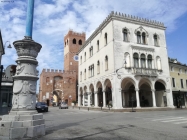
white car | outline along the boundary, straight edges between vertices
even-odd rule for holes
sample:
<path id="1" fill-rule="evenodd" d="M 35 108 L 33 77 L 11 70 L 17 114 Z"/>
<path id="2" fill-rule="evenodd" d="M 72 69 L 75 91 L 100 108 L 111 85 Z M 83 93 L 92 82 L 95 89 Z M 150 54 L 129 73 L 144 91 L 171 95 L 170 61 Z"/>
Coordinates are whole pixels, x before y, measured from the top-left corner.
<path id="1" fill-rule="evenodd" d="M 59 109 L 65 108 L 63 109 L 68 109 L 68 106 L 66 102 L 61 102 L 59 106 Z"/>

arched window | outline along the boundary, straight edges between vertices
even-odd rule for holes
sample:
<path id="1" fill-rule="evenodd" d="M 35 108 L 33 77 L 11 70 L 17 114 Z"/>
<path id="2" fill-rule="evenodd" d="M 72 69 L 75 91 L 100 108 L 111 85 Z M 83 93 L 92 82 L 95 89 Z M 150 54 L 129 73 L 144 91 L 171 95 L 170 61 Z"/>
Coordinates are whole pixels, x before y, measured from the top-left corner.
<path id="1" fill-rule="evenodd" d="M 89 66 L 88 69 L 89 70 L 88 73 L 88 77 L 91 77 L 91 66 Z"/>
<path id="2" fill-rule="evenodd" d="M 97 74 L 101 73 L 100 72 L 100 63 L 98 59 L 97 64 Z"/>
<path id="3" fill-rule="evenodd" d="M 86 81 L 86 70 L 85 68 L 84 74 L 84 78 Z"/>
<path id="4" fill-rule="evenodd" d="M 79 45 L 82 45 L 82 40 L 79 40 Z"/>
<path id="5" fill-rule="evenodd" d="M 141 44 L 141 34 L 138 30 L 137 35 L 137 43 L 140 44 Z"/>
<path id="6" fill-rule="evenodd" d="M 148 55 L 148 68 L 152 69 L 152 56 L 150 55 Z"/>
<path id="7" fill-rule="evenodd" d="M 141 54 L 141 66 L 142 68 L 146 68 L 145 59 L 145 54 Z"/>
<path id="8" fill-rule="evenodd" d="M 80 58 L 80 62 L 82 65 L 82 55 Z"/>
<path id="9" fill-rule="evenodd" d="M 73 44 L 76 44 L 76 39 L 74 37 L 73 42 Z"/>
<path id="10" fill-rule="evenodd" d="M 85 57 L 84 61 L 86 61 L 86 51 L 85 53 Z"/>
<path id="11" fill-rule="evenodd" d="M 68 39 L 67 41 L 67 46 L 68 44 Z"/>
<path id="12" fill-rule="evenodd" d="M 99 40 L 97 40 L 97 51 L 99 51 Z"/>
<path id="13" fill-rule="evenodd" d="M 128 40 L 128 34 L 126 33 L 128 33 L 127 30 L 128 29 L 123 29 L 123 41 L 127 42 Z"/>
<path id="14" fill-rule="evenodd" d="M 107 33 L 105 33 L 105 45 L 107 45 Z"/>
<path id="15" fill-rule="evenodd" d="M 82 72 L 80 72 L 80 81 L 82 81 Z"/>
<path id="16" fill-rule="evenodd" d="M 108 56 L 105 56 L 105 70 L 108 70 Z"/>
<path id="17" fill-rule="evenodd" d="M 126 52 L 125 55 L 125 63 L 126 61 L 125 67 L 128 67 L 126 68 L 130 67 L 130 57 L 129 53 Z"/>
<path id="18" fill-rule="evenodd" d="M 139 60 L 138 62 L 139 58 L 137 53 L 134 53 L 133 55 L 134 63 L 134 67 L 137 68 L 139 67 Z"/>
<path id="19" fill-rule="evenodd" d="M 158 55 L 156 59 L 157 64 L 157 68 L 158 70 L 162 70 L 161 61 L 161 59 Z"/>
<path id="20" fill-rule="evenodd" d="M 91 46 L 90 51 L 90 57 L 93 56 L 93 46 Z"/>
<path id="21" fill-rule="evenodd" d="M 142 34 L 142 43 L 145 44 L 146 44 L 146 35 L 144 31 Z"/>
<path id="22" fill-rule="evenodd" d="M 158 46 L 158 37 L 155 33 L 153 37 L 154 39 L 154 45 L 157 46 Z"/>
<path id="23" fill-rule="evenodd" d="M 92 66 L 92 76 L 94 76 L 94 64 L 92 64 L 91 68 Z"/>

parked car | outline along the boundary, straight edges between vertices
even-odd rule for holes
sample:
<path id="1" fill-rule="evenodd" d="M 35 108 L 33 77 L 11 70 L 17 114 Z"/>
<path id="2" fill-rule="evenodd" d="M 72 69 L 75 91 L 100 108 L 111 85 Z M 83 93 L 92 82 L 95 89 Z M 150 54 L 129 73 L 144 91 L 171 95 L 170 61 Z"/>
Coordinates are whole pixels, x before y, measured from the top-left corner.
<path id="1" fill-rule="evenodd" d="M 39 113 L 39 111 L 43 111 L 48 112 L 48 107 L 46 103 L 44 102 L 37 102 L 36 105 L 36 109 Z"/>
<path id="2" fill-rule="evenodd" d="M 65 102 L 61 102 L 59 106 L 59 109 L 66 108 L 64 109 L 68 109 L 68 104 Z"/>

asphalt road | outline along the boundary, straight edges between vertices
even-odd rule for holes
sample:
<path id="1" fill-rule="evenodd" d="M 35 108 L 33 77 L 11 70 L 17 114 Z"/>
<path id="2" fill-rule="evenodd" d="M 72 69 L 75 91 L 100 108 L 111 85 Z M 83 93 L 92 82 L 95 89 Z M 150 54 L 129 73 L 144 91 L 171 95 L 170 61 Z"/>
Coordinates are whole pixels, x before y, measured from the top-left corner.
<path id="1" fill-rule="evenodd" d="M 187 140 L 187 110 L 183 109 L 167 111 L 160 111 L 138 112 L 110 112 L 92 111 L 73 109 L 72 108 L 66 109 L 59 109 L 56 107 L 51 107 L 47 113 L 44 113 L 44 117 L 46 126 L 46 136 L 37 139 L 42 140 L 64 140 L 68 139 L 83 140 Z"/>

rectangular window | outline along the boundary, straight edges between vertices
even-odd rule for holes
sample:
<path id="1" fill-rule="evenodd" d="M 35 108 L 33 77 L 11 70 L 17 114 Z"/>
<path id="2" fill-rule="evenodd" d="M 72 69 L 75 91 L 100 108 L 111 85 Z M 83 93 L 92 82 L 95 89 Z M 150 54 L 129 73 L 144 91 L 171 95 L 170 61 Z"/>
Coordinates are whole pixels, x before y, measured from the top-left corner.
<path id="1" fill-rule="evenodd" d="M 183 86 L 183 79 L 181 79 L 181 88 L 185 88 Z"/>
<path id="2" fill-rule="evenodd" d="M 175 78 L 172 78 L 173 87 L 175 87 Z"/>

